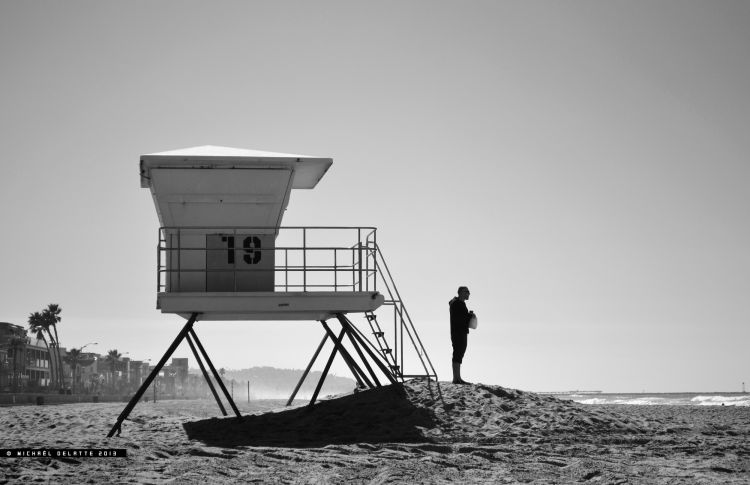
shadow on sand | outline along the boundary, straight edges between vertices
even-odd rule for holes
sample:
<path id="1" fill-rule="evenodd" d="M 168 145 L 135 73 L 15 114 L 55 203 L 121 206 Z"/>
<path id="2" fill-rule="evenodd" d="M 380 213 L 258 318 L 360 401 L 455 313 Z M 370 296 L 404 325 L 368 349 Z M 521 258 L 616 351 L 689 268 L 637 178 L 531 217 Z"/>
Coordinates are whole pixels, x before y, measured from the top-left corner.
<path id="1" fill-rule="evenodd" d="M 304 447 L 318 447 L 335 444 L 401 442 L 429 442 L 418 428 L 430 428 L 436 423 L 429 410 L 415 406 L 400 389 L 393 386 L 385 386 L 321 402 L 310 408 L 305 406 L 284 411 L 246 416 L 241 422 L 234 417 L 217 418 L 188 422 L 183 425 L 188 437 L 202 442 L 210 446 L 232 447 L 239 446 Z"/>

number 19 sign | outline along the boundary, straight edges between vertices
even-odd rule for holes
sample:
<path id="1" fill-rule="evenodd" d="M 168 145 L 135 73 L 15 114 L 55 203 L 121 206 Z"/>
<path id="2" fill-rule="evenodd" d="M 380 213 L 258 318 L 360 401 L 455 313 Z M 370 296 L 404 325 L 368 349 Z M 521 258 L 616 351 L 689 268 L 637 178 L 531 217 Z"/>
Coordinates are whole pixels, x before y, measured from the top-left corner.
<path id="1" fill-rule="evenodd" d="M 222 234 L 206 235 L 206 291 L 215 292 L 274 291 L 274 235 L 234 234 L 230 235 Z"/>

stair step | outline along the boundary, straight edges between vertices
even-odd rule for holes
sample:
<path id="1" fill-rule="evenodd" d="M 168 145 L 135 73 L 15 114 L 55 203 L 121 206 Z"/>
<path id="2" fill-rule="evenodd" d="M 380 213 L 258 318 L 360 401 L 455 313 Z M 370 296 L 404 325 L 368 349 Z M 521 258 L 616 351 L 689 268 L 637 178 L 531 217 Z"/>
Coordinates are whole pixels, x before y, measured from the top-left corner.
<path id="1" fill-rule="evenodd" d="M 370 321 L 376 320 L 376 315 L 372 314 L 373 315 L 367 314 L 366 313 L 366 318 Z"/>
<path id="2" fill-rule="evenodd" d="M 392 349 L 386 348 L 387 349 L 382 349 L 382 352 L 385 354 L 390 354 L 392 351 Z"/>
<path id="3" fill-rule="evenodd" d="M 378 332 L 373 332 L 373 334 L 377 337 L 375 338 L 379 338 L 383 337 L 384 333 L 385 332 L 380 331 Z"/>

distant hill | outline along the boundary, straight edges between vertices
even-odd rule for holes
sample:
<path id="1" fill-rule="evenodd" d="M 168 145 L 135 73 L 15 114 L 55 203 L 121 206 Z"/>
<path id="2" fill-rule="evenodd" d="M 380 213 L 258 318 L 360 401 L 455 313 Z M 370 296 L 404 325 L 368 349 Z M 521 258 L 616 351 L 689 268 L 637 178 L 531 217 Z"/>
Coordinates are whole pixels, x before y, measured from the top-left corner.
<path id="1" fill-rule="evenodd" d="M 226 369 L 224 377 L 226 382 L 235 380 L 235 395 L 246 395 L 247 382 L 250 381 L 250 399 L 288 399 L 302 376 L 303 371 L 298 369 L 282 369 L 264 366 L 238 370 Z M 356 387 L 356 382 L 352 379 L 333 375 L 329 373 L 320 392 L 321 397 L 331 394 L 339 394 L 351 392 Z M 309 399 L 312 395 L 321 375 L 321 371 L 311 371 L 297 394 L 296 399 Z M 200 373 L 198 369 L 190 369 L 191 373 Z"/>

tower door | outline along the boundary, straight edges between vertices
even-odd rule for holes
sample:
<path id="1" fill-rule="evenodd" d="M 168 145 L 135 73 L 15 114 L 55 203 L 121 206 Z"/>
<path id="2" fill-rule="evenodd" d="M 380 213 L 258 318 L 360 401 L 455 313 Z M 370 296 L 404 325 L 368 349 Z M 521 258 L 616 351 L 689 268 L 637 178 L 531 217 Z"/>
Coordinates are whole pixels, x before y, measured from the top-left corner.
<path id="1" fill-rule="evenodd" d="M 211 234 L 206 236 L 206 292 L 233 292 L 274 291 L 274 235 L 242 234 Z"/>

